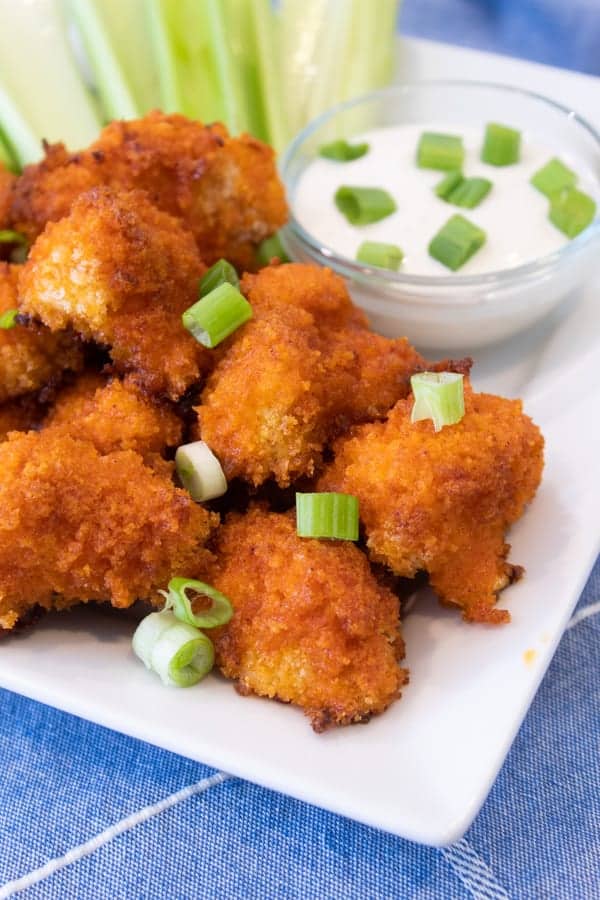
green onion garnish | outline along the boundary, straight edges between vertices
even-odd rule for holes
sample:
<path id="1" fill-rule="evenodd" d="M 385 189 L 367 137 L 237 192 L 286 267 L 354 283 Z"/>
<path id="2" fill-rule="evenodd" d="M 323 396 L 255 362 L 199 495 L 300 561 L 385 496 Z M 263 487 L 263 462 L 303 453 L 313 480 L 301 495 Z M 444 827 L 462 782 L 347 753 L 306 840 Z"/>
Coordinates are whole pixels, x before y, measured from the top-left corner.
<path id="1" fill-rule="evenodd" d="M 161 591 L 166 600 L 165 610 L 172 610 L 177 619 L 193 627 L 208 629 L 220 626 L 229 622 L 233 615 L 233 608 L 228 598 L 215 588 L 198 580 L 175 577 L 169 581 L 167 592 Z M 194 614 L 188 592 L 210 600 L 210 605 L 199 612 Z"/>
<path id="2" fill-rule="evenodd" d="M 398 270 L 404 256 L 403 251 L 396 245 L 384 243 L 364 241 L 359 247 L 356 256 L 356 260 L 370 265 L 395 271 Z"/>
<path id="3" fill-rule="evenodd" d="M 296 493 L 297 534 L 302 537 L 335 539 L 357 541 L 359 536 L 358 497 L 346 494 L 322 492 L 324 493 Z"/>
<path id="4" fill-rule="evenodd" d="M 463 375 L 458 373 L 444 372 L 439 373 L 424 372 L 411 376 L 411 386 L 414 398 L 414 403 L 411 414 L 411 422 L 414 423 L 428 418 L 433 421 L 435 432 L 439 431 L 442 427 L 460 422 L 465 413 Z"/>
<path id="5" fill-rule="evenodd" d="M 519 131 L 497 123 L 491 123 L 486 126 L 484 141 L 481 153 L 482 161 L 495 166 L 505 166 L 518 162 L 520 157 L 520 145 L 521 135 Z"/>
<path id="6" fill-rule="evenodd" d="M 435 188 L 435 193 L 448 203 L 463 208 L 475 208 L 487 196 L 493 184 L 488 179 L 476 177 L 470 178 L 464 178 L 460 172 L 450 172 Z"/>
<path id="7" fill-rule="evenodd" d="M 223 283 L 194 304 L 183 313 L 182 320 L 184 327 L 205 347 L 212 348 L 216 346 L 243 324 L 252 317 L 252 309 L 250 305 L 238 290 L 228 283 Z"/>
<path id="8" fill-rule="evenodd" d="M 486 235 L 484 231 L 457 213 L 451 217 L 438 232 L 431 241 L 428 248 L 429 254 L 434 258 L 453 271 L 458 270 L 486 242 Z"/>
<path id="9" fill-rule="evenodd" d="M 176 471 L 184 487 L 189 493 L 194 501 L 199 502 L 207 501 L 221 496 L 227 492 L 227 482 L 222 468 L 217 458 L 204 441 L 199 440 L 177 448 L 175 459 Z"/>
<path id="10" fill-rule="evenodd" d="M 200 281 L 199 290 L 200 297 L 204 297 L 214 289 L 225 283 L 228 283 L 239 289 L 239 277 L 234 267 L 226 259 L 221 259 L 210 267 Z"/>
<path id="11" fill-rule="evenodd" d="M 446 171 L 459 170 L 462 166 L 464 158 L 464 149 L 461 137 L 453 135 L 430 132 L 424 132 L 420 138 L 417 150 L 417 163 L 419 167 Z"/>
<path id="12" fill-rule="evenodd" d="M 346 162 L 355 160 L 367 154 L 369 150 L 369 143 L 350 144 L 345 139 L 340 139 L 321 146 L 318 151 L 320 156 L 333 160 L 341 162 Z"/>
<path id="13" fill-rule="evenodd" d="M 577 175 L 557 158 L 553 158 L 549 162 L 531 176 L 530 183 L 542 193 L 549 197 L 565 188 L 574 187 L 577 180 Z"/>
<path id="14" fill-rule="evenodd" d="M 26 236 L 19 232 L 9 229 L 0 229 L 0 243 L 12 243 L 22 245 L 28 243 Z"/>
<path id="15" fill-rule="evenodd" d="M 352 225 L 367 225 L 381 220 L 396 211 L 397 207 L 395 201 L 387 191 L 379 188 L 342 186 L 335 192 L 335 203 L 338 209 Z"/>
<path id="16" fill-rule="evenodd" d="M 165 685 L 188 687 L 198 682 L 210 672 L 214 663 L 214 648 L 210 639 L 196 628 L 178 620 L 172 611 L 165 610 L 146 616 L 139 624 L 133 636 L 132 645 L 134 652 L 142 661 L 147 668 L 157 673 Z"/>
<path id="17" fill-rule="evenodd" d="M 259 245 L 256 252 L 256 257 L 258 265 L 262 267 L 268 265 L 273 258 L 277 258 L 282 263 L 290 262 L 290 258 L 286 252 L 280 237 L 277 233 L 262 241 Z"/>
<path id="18" fill-rule="evenodd" d="M 14 328 L 16 325 L 16 319 L 18 315 L 18 309 L 11 309 L 0 315 L 0 329 L 7 330 Z"/>
<path id="19" fill-rule="evenodd" d="M 575 237 L 580 233 L 593 221 L 596 210 L 596 202 L 588 195 L 573 188 L 566 188 L 550 197 L 550 208 L 549 217 L 551 222 L 560 230 L 571 239 Z"/>

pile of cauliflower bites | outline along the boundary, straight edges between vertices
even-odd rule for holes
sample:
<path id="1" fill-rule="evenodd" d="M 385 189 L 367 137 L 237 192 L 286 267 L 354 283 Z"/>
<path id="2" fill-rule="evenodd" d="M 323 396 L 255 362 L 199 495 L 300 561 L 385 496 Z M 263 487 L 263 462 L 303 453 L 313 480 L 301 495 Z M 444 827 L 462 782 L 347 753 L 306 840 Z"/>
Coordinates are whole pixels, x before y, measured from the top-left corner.
<path id="1" fill-rule="evenodd" d="M 276 261 L 257 271 L 256 247 L 286 221 L 287 209 L 271 149 L 247 136 L 232 139 L 221 125 L 204 126 L 180 116 L 152 113 L 140 121 L 111 123 L 89 149 L 70 154 L 62 145 L 47 147 L 44 160 L 17 177 L 0 173 L 0 227 L 23 233 L 31 245 L 23 264 L 0 263 L 0 314 L 18 308 L 17 324 L 0 334 L 0 629 L 31 623 L 40 612 L 98 600 L 123 609 L 139 601 L 162 607 L 161 591 L 175 574 L 203 580 L 227 594 L 235 610 L 231 623 L 216 630 L 217 665 L 241 690 L 296 704 L 306 712 L 316 730 L 361 721 L 388 708 L 405 684 L 398 585 L 425 572 L 442 602 L 459 608 L 466 622 L 506 622 L 509 613 L 496 607 L 498 592 L 521 573 L 507 561 L 506 531 L 533 497 L 541 477 L 543 440 L 518 401 L 473 392 L 468 383 L 469 361 L 428 364 L 404 338 L 389 340 L 370 331 L 365 317 L 352 303 L 342 280 L 325 268 Z M 199 279 L 221 257 L 236 265 L 253 317 L 214 350 L 203 347 L 182 325 L 181 314 L 197 300 Z M 294 489 L 348 492 L 360 498 L 361 542 L 307 540 L 296 535 Z M 431 420 L 411 424 L 410 375 L 435 367 L 465 372 L 465 415 L 461 422 L 435 433 Z M 177 482 L 172 461 L 176 447 L 201 438 L 220 460 L 230 488 L 220 501 L 199 505 Z"/>

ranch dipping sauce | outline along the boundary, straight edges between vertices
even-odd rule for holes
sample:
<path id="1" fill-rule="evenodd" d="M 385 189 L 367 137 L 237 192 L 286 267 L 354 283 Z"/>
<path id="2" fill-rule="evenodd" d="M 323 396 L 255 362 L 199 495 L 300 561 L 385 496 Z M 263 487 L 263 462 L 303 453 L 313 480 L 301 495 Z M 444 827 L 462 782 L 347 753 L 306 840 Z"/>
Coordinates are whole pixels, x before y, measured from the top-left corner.
<path id="1" fill-rule="evenodd" d="M 522 133 L 520 160 L 512 165 L 496 166 L 481 162 L 480 155 L 486 127 L 457 127 L 435 124 L 410 124 L 376 129 L 348 139 L 352 145 L 365 142 L 370 146 L 367 154 L 350 162 L 340 162 L 318 157 L 310 163 L 300 177 L 293 198 L 294 215 L 299 224 L 324 246 L 354 261 L 358 248 L 365 240 L 398 245 L 405 254 L 398 274 L 433 276 L 452 276 L 451 270 L 428 254 L 428 244 L 452 215 L 459 214 L 486 232 L 486 243 L 458 270 L 457 275 L 473 275 L 511 268 L 545 256 L 565 245 L 570 239 L 548 220 L 549 199 L 530 183 L 530 177 L 554 157 L 558 157 L 578 175 L 577 188 L 600 202 L 599 190 L 577 159 L 573 159 L 558 146 L 540 144 L 526 132 Z M 446 172 L 417 167 L 417 146 L 424 131 L 462 136 L 465 155 L 462 170 L 465 177 L 484 177 L 493 183 L 489 195 L 474 209 L 460 208 L 439 198 L 434 191 Z M 393 197 L 398 209 L 382 220 L 368 225 L 352 226 L 336 206 L 334 196 L 340 186 L 382 188 Z"/>

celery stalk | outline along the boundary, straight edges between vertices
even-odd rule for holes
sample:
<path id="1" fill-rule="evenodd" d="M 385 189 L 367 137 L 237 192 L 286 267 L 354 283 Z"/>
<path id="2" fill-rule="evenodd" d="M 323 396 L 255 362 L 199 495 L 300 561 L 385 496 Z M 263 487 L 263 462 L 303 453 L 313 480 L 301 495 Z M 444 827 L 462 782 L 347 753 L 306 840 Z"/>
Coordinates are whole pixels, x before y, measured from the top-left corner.
<path id="1" fill-rule="evenodd" d="M 0 85 L 0 143 L 3 149 L 1 157 L 6 167 L 13 171 L 18 171 L 25 165 L 38 160 L 42 153 L 41 141 L 35 134 L 23 117 L 6 91 Z"/>

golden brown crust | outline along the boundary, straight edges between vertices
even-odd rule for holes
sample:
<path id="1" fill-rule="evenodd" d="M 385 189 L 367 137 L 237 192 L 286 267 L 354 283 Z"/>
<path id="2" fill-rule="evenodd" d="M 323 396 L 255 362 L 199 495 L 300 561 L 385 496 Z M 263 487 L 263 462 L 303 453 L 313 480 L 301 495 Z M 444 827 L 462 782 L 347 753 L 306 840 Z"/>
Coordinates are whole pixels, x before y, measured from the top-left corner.
<path id="1" fill-rule="evenodd" d="M 0 229 L 10 228 L 10 214 L 12 203 L 13 192 L 16 180 L 16 176 L 0 163 Z"/>
<path id="2" fill-rule="evenodd" d="M 543 463 L 543 440 L 537 427 L 523 413 L 520 401 L 473 393 L 467 384 L 465 391 L 466 414 L 460 423 L 435 433 L 430 420 L 410 424 L 412 397 L 398 402 L 386 422 L 359 427 L 335 444 L 335 460 L 317 483 L 319 489 L 347 492 L 358 496 L 369 551 L 373 559 L 386 564 L 398 575 L 412 577 L 420 570 L 428 571 L 431 583 L 443 602 L 461 607 L 466 621 L 501 622 L 509 620 L 508 611 L 495 609 L 497 594 L 514 576 L 514 568 L 505 561 L 509 548 L 504 539 L 507 527 L 522 515 L 525 505 L 532 499 L 540 481 Z"/>
<path id="3" fill-rule="evenodd" d="M 404 652 L 400 631 L 398 599 L 376 581 L 362 552 L 350 543 L 309 540 L 297 537 L 293 516 L 271 513 L 254 506 L 246 515 L 232 514 L 217 533 L 216 562 L 210 573 L 211 582 L 230 598 L 236 612 L 230 623 L 214 633 L 218 665 L 226 676 L 237 681 L 240 690 L 282 700 L 301 707 L 319 732 L 329 725 L 343 725 L 366 720 L 387 708 L 399 695 L 408 673 L 397 665 Z"/>

